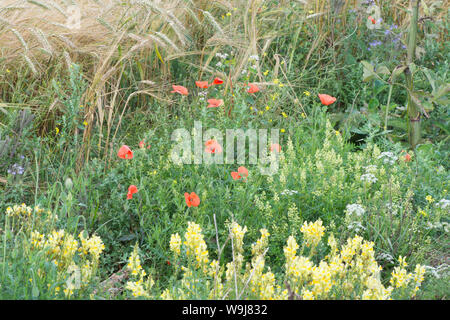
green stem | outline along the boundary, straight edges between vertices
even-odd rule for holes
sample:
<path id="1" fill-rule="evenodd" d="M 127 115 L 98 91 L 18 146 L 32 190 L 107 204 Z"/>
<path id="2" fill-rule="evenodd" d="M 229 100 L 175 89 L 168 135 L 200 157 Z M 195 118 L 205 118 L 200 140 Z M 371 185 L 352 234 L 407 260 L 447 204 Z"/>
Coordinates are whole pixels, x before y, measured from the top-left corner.
<path id="1" fill-rule="evenodd" d="M 420 113 L 416 105 L 412 100 L 410 91 L 411 93 L 413 90 L 413 76 L 408 68 L 405 73 L 406 79 L 406 84 L 409 89 L 408 94 L 407 108 L 407 112 L 409 128 L 409 141 L 413 150 L 418 143 L 420 139 Z M 414 60 L 416 46 L 417 32 L 418 12 L 420 0 L 412 0 L 411 5 L 413 9 L 411 22 L 410 27 L 408 47 L 407 56 L 407 64 L 408 66 L 415 61 Z"/>
<path id="2" fill-rule="evenodd" d="M 390 84 L 388 96 L 388 100 L 387 102 L 386 109 L 385 120 L 384 131 L 387 131 L 388 116 L 390 103 L 392 92 L 393 86 L 394 85 Z"/>

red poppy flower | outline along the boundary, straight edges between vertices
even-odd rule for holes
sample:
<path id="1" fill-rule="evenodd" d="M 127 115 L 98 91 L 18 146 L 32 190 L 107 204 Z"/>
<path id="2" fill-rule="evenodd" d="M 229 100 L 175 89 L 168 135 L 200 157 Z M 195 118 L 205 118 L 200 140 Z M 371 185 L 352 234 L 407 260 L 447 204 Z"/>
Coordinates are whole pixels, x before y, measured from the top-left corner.
<path id="1" fill-rule="evenodd" d="M 206 149 L 205 147 L 205 150 L 206 153 L 211 153 L 215 154 L 216 153 L 220 153 L 222 152 L 222 148 L 220 144 L 215 140 L 212 139 L 205 142 Z"/>
<path id="2" fill-rule="evenodd" d="M 376 24 L 376 23 L 375 19 L 371 16 L 369 16 L 368 19 L 369 20 L 373 23 L 371 24 Z"/>
<path id="3" fill-rule="evenodd" d="M 246 168 L 242 166 L 238 168 L 238 172 L 241 176 L 246 177 L 248 177 L 249 174 L 247 168 Z"/>
<path id="4" fill-rule="evenodd" d="M 128 199 L 132 199 L 132 195 L 138 192 L 138 190 L 136 186 L 134 185 L 130 185 L 128 189 L 127 198 Z"/>
<path id="5" fill-rule="evenodd" d="M 271 144 L 270 149 L 271 152 L 278 151 L 276 152 L 281 152 L 281 146 L 278 144 Z"/>
<path id="6" fill-rule="evenodd" d="M 326 94 L 318 94 L 318 96 L 320 99 L 322 104 L 326 106 L 333 104 L 336 100 L 336 98 Z"/>
<path id="7" fill-rule="evenodd" d="M 124 145 L 119 149 L 118 153 L 118 157 L 122 159 L 132 159 L 133 157 L 133 153 L 130 148 L 126 145 Z"/>
<path id="8" fill-rule="evenodd" d="M 207 107 L 207 108 L 218 107 L 224 104 L 224 101 L 221 99 L 209 99 L 206 101 L 210 104 Z"/>
<path id="9" fill-rule="evenodd" d="M 238 168 L 238 172 L 231 172 L 231 175 L 234 180 L 238 180 L 242 178 L 247 178 L 248 176 L 248 170 L 244 167 L 242 166 Z"/>
<path id="10" fill-rule="evenodd" d="M 145 141 L 143 140 L 139 142 L 139 148 L 143 149 L 144 147 L 145 149 Z"/>
<path id="11" fill-rule="evenodd" d="M 239 174 L 238 172 L 233 172 L 235 171 L 231 172 L 231 175 L 234 180 L 238 180 L 242 178 Z"/>
<path id="12" fill-rule="evenodd" d="M 188 207 L 192 207 L 190 206 L 197 207 L 200 203 L 200 199 L 196 193 L 194 192 L 190 193 L 192 194 L 186 193 L 184 194 L 186 203 Z"/>
<path id="13" fill-rule="evenodd" d="M 169 265 L 170 266 L 171 265 L 170 261 L 167 260 L 166 262 L 168 266 Z"/>
<path id="14" fill-rule="evenodd" d="M 403 151 L 402 149 L 401 154 L 406 153 L 404 157 L 404 161 L 406 162 L 410 162 L 412 157 L 411 156 L 411 155 L 404 150 Z"/>
<path id="15" fill-rule="evenodd" d="M 255 93 L 261 90 L 259 88 L 257 85 L 253 84 L 248 84 L 249 88 L 247 91 L 249 93 Z"/>
<path id="16" fill-rule="evenodd" d="M 207 89 L 209 86 L 208 81 L 196 81 L 195 83 L 197 87 L 204 89 Z"/>
<path id="17" fill-rule="evenodd" d="M 225 82 L 221 79 L 216 77 L 211 84 L 211 85 L 215 85 L 222 84 Z"/>
<path id="18" fill-rule="evenodd" d="M 178 93 L 182 95 L 188 95 L 188 91 L 187 88 L 184 87 L 179 85 L 172 85 L 173 89 L 174 90 L 170 92 L 173 93 Z"/>

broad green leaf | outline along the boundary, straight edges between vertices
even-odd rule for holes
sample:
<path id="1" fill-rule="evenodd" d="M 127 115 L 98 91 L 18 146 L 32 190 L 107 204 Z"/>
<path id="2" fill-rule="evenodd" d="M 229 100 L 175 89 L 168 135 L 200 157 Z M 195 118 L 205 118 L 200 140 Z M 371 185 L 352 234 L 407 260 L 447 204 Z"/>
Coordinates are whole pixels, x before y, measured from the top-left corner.
<path id="1" fill-rule="evenodd" d="M 33 286 L 32 291 L 32 296 L 33 298 L 37 298 L 39 295 L 39 289 L 35 286 Z"/>
<path id="2" fill-rule="evenodd" d="M 413 76 L 417 70 L 417 66 L 413 63 L 410 63 L 408 66 L 410 71 Z"/>
<path id="3" fill-rule="evenodd" d="M 408 66 L 397 66 L 392 72 L 391 78 L 391 82 L 395 82 L 393 81 L 404 72 L 407 67 Z"/>
<path id="4" fill-rule="evenodd" d="M 446 84 L 441 85 L 436 91 L 433 95 L 434 100 L 435 99 L 438 99 L 446 95 L 450 92 L 450 83 L 446 83 Z"/>
<path id="5" fill-rule="evenodd" d="M 383 74 L 388 75 L 390 75 L 390 71 L 389 70 L 386 66 L 382 65 L 377 68 L 376 73 L 379 75 Z"/>
<path id="6" fill-rule="evenodd" d="M 376 77 L 378 77 L 376 73 L 375 74 L 373 65 L 366 61 L 361 61 L 361 63 L 363 66 L 363 81 L 369 81 Z"/>
<path id="7" fill-rule="evenodd" d="M 379 102 L 378 99 L 374 98 L 372 98 L 371 100 L 370 98 L 369 104 L 368 106 L 369 110 L 374 110 L 379 106 Z"/>

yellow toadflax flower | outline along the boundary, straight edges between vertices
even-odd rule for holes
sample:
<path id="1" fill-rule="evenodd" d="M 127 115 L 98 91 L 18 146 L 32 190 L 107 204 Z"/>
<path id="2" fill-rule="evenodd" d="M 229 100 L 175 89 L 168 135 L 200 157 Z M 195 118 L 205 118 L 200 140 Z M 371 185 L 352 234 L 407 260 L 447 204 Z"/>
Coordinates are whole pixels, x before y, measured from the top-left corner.
<path id="1" fill-rule="evenodd" d="M 301 230 L 300 230 L 304 235 L 306 241 L 306 245 L 309 247 L 315 247 L 319 243 L 321 239 L 324 234 L 325 228 L 326 227 L 322 226 L 322 222 L 320 219 L 313 223 L 311 223 L 305 222 L 301 228 Z"/>
<path id="2" fill-rule="evenodd" d="M 171 235 L 170 244 L 170 250 L 175 253 L 176 257 L 177 256 L 180 254 L 181 250 L 181 239 L 178 233 Z"/>

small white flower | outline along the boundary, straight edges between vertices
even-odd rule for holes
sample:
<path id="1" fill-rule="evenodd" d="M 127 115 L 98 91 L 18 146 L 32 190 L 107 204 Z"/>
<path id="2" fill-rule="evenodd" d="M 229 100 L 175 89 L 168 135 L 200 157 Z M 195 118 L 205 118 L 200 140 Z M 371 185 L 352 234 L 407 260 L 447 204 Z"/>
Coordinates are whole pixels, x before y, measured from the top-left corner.
<path id="1" fill-rule="evenodd" d="M 228 55 L 227 53 L 222 53 L 224 54 L 220 53 L 216 53 L 216 54 L 215 56 L 222 59 L 227 59 Z"/>
<path id="2" fill-rule="evenodd" d="M 360 180 L 364 182 L 367 182 L 371 184 L 376 182 L 377 180 L 378 179 L 374 175 L 370 173 L 366 173 L 366 174 L 361 175 Z"/>
<path id="3" fill-rule="evenodd" d="M 355 222 L 351 222 L 348 226 L 348 229 L 352 231 L 356 231 L 354 232 L 359 233 L 361 231 L 366 229 L 367 228 L 363 227 L 361 223 L 357 221 L 353 221 Z"/>
<path id="4" fill-rule="evenodd" d="M 365 167 L 364 168 L 367 174 L 368 173 L 372 173 L 372 174 L 376 173 L 377 167 L 376 165 L 369 165 Z"/>
<path id="5" fill-rule="evenodd" d="M 253 55 L 251 56 L 250 56 L 248 60 L 251 61 L 249 60 L 254 61 L 259 61 L 259 56 L 257 55 Z"/>
<path id="6" fill-rule="evenodd" d="M 391 152 L 382 152 L 378 158 L 379 159 L 383 159 L 383 162 L 386 164 L 392 165 L 397 161 L 398 157 L 396 156 Z"/>
<path id="7" fill-rule="evenodd" d="M 351 216 L 355 215 L 359 217 L 360 216 L 362 216 L 365 212 L 365 210 L 361 205 L 357 204 L 348 204 L 346 207 L 346 208 L 345 212 L 347 216 Z"/>
<path id="8" fill-rule="evenodd" d="M 441 199 L 437 204 L 436 202 L 436 206 L 440 207 L 441 209 L 445 209 L 450 206 L 450 200 L 445 199 Z"/>
<path id="9" fill-rule="evenodd" d="M 216 65 L 216 67 L 221 67 L 224 65 L 219 61 Z"/>
<path id="10" fill-rule="evenodd" d="M 385 260 L 391 263 L 394 263 L 394 258 L 389 254 L 386 253 L 382 253 L 377 256 L 376 260 Z"/>
<path id="11" fill-rule="evenodd" d="M 284 195 L 289 195 L 298 194 L 298 192 L 299 191 L 286 189 L 279 194 Z"/>

